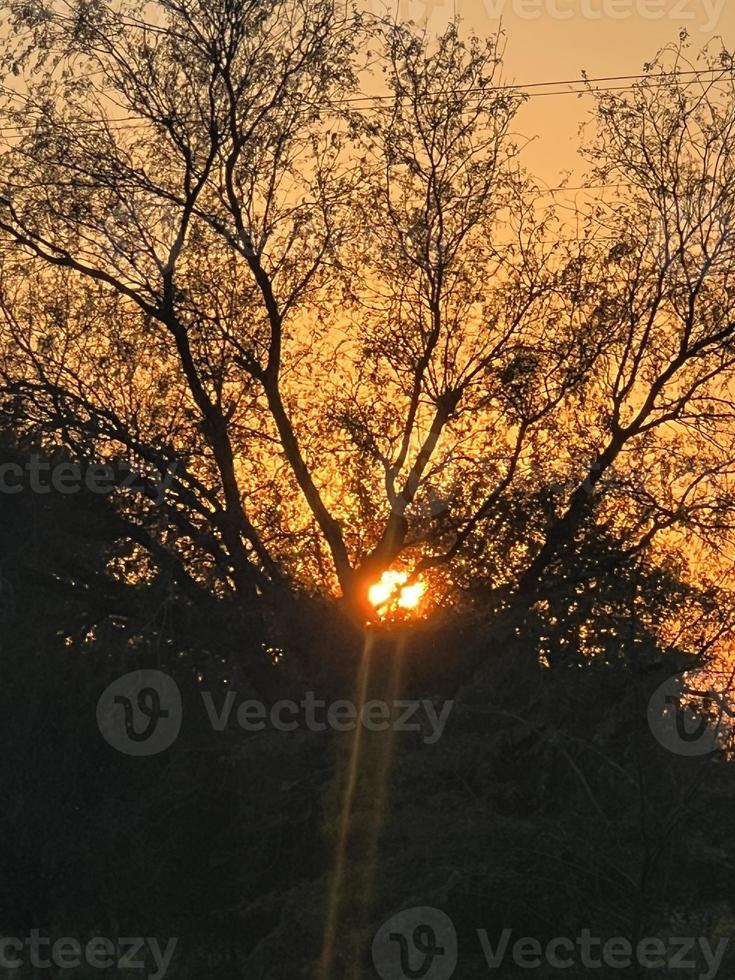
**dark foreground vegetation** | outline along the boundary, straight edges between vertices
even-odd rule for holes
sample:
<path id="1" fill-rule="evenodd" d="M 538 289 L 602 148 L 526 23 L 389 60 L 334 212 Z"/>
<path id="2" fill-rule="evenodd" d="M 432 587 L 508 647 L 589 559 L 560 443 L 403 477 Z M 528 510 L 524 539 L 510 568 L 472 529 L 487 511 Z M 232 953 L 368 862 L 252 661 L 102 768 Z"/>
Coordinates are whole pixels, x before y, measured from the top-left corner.
<path id="1" fill-rule="evenodd" d="M 252 647 L 271 643 L 262 609 L 247 623 L 223 600 L 184 594 L 161 563 L 144 585 L 121 585 L 108 570 L 131 546 L 110 498 L 24 493 L 3 498 L 0 513 L 2 567 L 2 782 L 0 915 L 6 935 L 23 937 L 40 924 L 52 936 L 179 936 L 173 977 L 312 978 L 320 958 L 352 735 L 303 731 L 248 733 L 235 726 L 213 732 L 199 698 L 206 686 L 218 705 L 228 689 L 263 698 L 240 669 Z M 476 608 L 460 622 L 449 618 L 395 635 L 384 629 L 375 645 L 370 693 L 457 699 L 442 738 L 430 745 L 417 733 L 396 733 L 390 762 L 386 735 L 366 733 L 346 846 L 345 888 L 339 912 L 334 975 L 371 977 L 370 942 L 382 920 L 401 908 L 426 905 L 445 909 L 457 926 L 462 950 L 458 975 L 469 980 L 489 975 L 475 930 L 535 937 L 578 936 L 585 927 L 600 937 L 732 936 L 735 770 L 721 752 L 690 758 L 675 755 L 654 739 L 646 713 L 651 693 L 666 677 L 692 665 L 686 650 L 661 650 L 634 612 L 642 599 L 653 612 L 696 599 L 670 575 L 637 564 L 596 576 L 594 587 L 560 583 L 544 612 L 533 611 L 505 648 L 493 648 L 487 624 L 493 611 Z M 184 725 L 173 747 L 149 758 L 126 757 L 102 740 L 94 708 L 108 682 L 136 667 L 163 669 L 176 679 L 184 700 Z M 332 611 L 305 603 L 299 633 L 320 637 L 316 669 L 301 653 L 297 636 L 282 640 L 280 668 L 294 691 L 353 698 L 362 639 Z M 595 629 L 605 642 L 593 660 L 580 654 L 580 637 Z M 607 549 L 598 541 L 594 554 L 580 555 L 581 579 Z M 404 676 L 397 688 L 392 667 L 403 642 Z M 381 774 L 388 776 L 387 803 L 379 814 Z M 547 667 L 534 667 L 533 651 L 548 650 Z M 7 449 L 2 460 L 23 458 Z M 543 966 L 534 975 L 555 975 Z"/>

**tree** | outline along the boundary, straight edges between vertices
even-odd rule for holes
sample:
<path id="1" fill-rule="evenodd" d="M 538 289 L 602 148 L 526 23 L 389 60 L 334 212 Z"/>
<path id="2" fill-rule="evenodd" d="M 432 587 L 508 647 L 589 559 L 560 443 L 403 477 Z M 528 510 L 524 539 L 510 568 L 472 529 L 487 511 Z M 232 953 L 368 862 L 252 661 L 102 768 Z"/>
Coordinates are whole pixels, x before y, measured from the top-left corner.
<path id="1" fill-rule="evenodd" d="M 367 588 L 392 562 L 407 561 L 413 574 L 443 574 L 450 590 L 486 571 L 510 626 L 548 587 L 551 568 L 573 561 L 575 539 L 590 520 L 614 524 L 632 552 L 650 547 L 672 528 L 694 530 L 710 545 L 729 530 L 732 348 L 730 127 L 735 109 L 727 55 L 708 61 L 709 80 L 693 85 L 679 76 L 686 42 L 661 54 L 630 94 L 600 96 L 588 151 L 598 176 L 626 185 L 610 208 L 597 204 L 579 215 L 575 237 L 553 209 L 544 210 L 519 166 L 511 126 L 522 97 L 501 83 L 502 38 L 462 41 L 455 24 L 433 45 L 410 28 L 339 13 L 329 4 L 166 2 L 138 8 L 93 4 L 13 7 L 16 38 L 4 61 L 28 89 L 7 95 L 5 112 L 11 132 L 1 161 L 2 303 L 7 337 L 2 371 L 10 412 L 30 430 L 63 440 L 86 457 L 125 451 L 150 468 L 180 464 L 163 519 L 167 541 L 196 576 L 235 590 L 246 605 L 300 588 L 342 593 L 364 621 Z M 522 540 L 505 518 L 520 494 L 535 502 Z M 358 101 L 375 63 L 385 74 L 378 98 Z M 377 49 L 369 65 L 357 53 L 368 38 Z M 550 502 L 544 488 L 564 483 Z"/>

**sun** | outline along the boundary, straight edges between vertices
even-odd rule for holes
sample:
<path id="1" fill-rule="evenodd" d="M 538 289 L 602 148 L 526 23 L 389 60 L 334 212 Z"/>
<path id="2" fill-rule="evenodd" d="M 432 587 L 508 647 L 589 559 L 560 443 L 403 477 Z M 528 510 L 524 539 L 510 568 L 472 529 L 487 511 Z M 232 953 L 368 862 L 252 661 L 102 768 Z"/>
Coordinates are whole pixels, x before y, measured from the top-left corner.
<path id="1" fill-rule="evenodd" d="M 379 581 L 370 586 L 368 593 L 368 600 L 383 619 L 390 614 L 399 611 L 412 611 L 418 607 L 427 589 L 426 583 L 420 580 L 407 584 L 410 575 L 405 571 L 387 570 L 382 575 Z"/>

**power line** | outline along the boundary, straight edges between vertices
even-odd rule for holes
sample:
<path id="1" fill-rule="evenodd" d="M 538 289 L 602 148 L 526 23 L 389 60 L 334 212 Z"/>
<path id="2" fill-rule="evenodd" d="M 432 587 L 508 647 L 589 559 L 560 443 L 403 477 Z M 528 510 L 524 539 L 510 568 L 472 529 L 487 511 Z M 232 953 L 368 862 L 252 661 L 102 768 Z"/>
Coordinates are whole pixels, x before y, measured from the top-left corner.
<path id="1" fill-rule="evenodd" d="M 526 99 L 554 96 L 581 96 L 617 92 L 632 92 L 638 87 L 634 84 L 605 86 L 596 88 L 588 87 L 605 82 L 648 80 L 650 88 L 662 88 L 674 79 L 690 79 L 679 83 L 684 87 L 697 84 L 707 75 L 719 76 L 705 79 L 713 84 L 733 79 L 733 68 L 711 68 L 687 71 L 663 73 L 657 76 L 646 73 L 641 74 L 541 81 L 524 84 L 516 83 L 494 87 L 497 92 L 518 92 Z M 410 96 L 393 93 L 382 95 L 366 95 L 334 100 L 323 106 L 312 106 L 324 112 L 340 106 L 355 106 L 354 111 L 369 111 L 375 103 L 405 99 Z M 126 127 L 132 130 L 149 128 L 151 122 L 136 122 L 140 117 L 132 116 L 115 119 L 109 119 L 104 122 L 89 120 L 79 123 L 90 127 L 104 129 L 110 124 L 131 124 Z M 36 127 L 29 124 L 27 127 L 0 127 L 0 135 L 30 132 Z M 486 94 L 493 89 L 475 87 L 461 90 L 454 94 L 466 95 Z M 11 95 L 29 102 L 28 97 L 0 83 L 0 88 Z M 550 88 L 561 85 L 580 86 L 584 87 L 561 89 L 549 91 L 526 91 L 530 89 Z M 444 93 L 428 92 L 419 97 L 436 98 Z"/>
<path id="2" fill-rule="evenodd" d="M 568 85 L 585 85 L 607 82 L 634 81 L 660 79 L 657 84 L 662 85 L 674 78 L 698 76 L 691 81 L 696 82 L 700 76 L 711 74 L 727 75 L 732 73 L 734 69 L 725 67 L 702 69 L 664 73 L 657 76 L 647 73 L 612 76 L 589 77 L 585 76 L 574 79 L 564 79 L 535 82 L 523 84 L 519 83 L 497 86 L 501 91 L 514 90 L 523 91 L 545 87 Z M 363 101 L 380 101 L 391 100 L 396 96 L 390 94 L 386 95 L 363 96 L 340 100 L 345 104 Z M 487 88 L 475 87 L 459 90 L 457 94 L 471 94 L 488 92 Z M 561 94 L 579 94 L 578 91 L 562 90 Z M 635 86 L 620 86 L 619 90 L 633 90 Z M 430 97 L 442 93 L 425 93 Z M 531 93 L 528 97 L 535 97 Z M 546 93 L 537 93 L 541 95 Z"/>

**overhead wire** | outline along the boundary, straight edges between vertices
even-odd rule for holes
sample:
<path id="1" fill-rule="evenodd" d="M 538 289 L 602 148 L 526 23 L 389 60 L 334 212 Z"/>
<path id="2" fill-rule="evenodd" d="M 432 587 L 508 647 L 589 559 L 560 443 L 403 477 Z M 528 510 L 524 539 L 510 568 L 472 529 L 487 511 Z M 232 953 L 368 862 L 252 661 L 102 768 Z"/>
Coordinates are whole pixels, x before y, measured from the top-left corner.
<path id="1" fill-rule="evenodd" d="M 723 67 L 661 73 L 656 75 L 645 73 L 627 75 L 591 77 L 585 76 L 575 79 L 558 79 L 526 83 L 511 83 L 483 88 L 473 87 L 457 91 L 457 95 L 485 95 L 494 88 L 500 92 L 518 92 L 525 99 L 544 97 L 582 96 L 619 92 L 631 92 L 639 88 L 637 84 L 598 86 L 602 83 L 624 81 L 633 83 L 648 82 L 648 87 L 659 88 L 671 83 L 675 79 L 682 80 L 678 83 L 686 87 L 705 81 L 715 84 L 735 79 L 735 67 Z M 392 94 L 361 95 L 342 99 L 330 100 L 322 106 L 315 107 L 325 111 L 343 106 L 354 106 L 353 111 L 362 112 L 369 111 L 381 103 L 407 99 L 410 95 Z M 122 118 L 109 118 L 103 121 L 81 120 L 76 123 L 105 130 L 110 125 L 126 125 L 127 129 L 147 128 L 151 123 L 140 121 L 139 115 Z M 16 126 L 0 127 L 0 135 L 17 134 L 33 131 L 35 125 L 24 127 Z M 10 95 L 29 102 L 28 96 L 0 82 L 0 89 Z M 437 97 L 442 93 L 426 92 L 421 97 Z M 561 89 L 552 87 L 563 85 L 577 87 Z M 551 86 L 552 91 L 537 91 Z"/>

